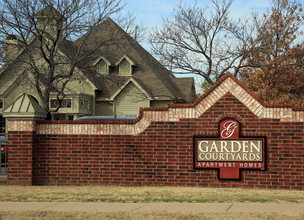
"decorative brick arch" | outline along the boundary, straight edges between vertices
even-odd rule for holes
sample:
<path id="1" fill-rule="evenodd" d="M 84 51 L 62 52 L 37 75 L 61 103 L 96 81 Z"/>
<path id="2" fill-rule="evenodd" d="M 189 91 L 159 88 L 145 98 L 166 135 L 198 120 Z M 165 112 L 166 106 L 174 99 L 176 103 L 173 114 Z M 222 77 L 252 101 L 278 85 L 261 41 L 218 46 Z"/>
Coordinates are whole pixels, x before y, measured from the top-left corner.
<path id="1" fill-rule="evenodd" d="M 245 125 L 246 123 L 245 119 L 244 118 L 237 114 L 231 113 L 227 113 L 222 115 L 220 115 L 217 119 L 216 117 L 216 122 L 220 122 L 222 119 L 227 118 L 234 118 L 238 120 L 241 124 Z"/>

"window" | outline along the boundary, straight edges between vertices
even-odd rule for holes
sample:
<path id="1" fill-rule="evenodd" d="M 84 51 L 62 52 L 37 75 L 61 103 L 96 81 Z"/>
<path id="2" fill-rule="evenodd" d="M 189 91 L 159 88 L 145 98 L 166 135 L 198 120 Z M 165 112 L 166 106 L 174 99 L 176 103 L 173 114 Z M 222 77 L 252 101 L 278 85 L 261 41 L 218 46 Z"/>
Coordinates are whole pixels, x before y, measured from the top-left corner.
<path id="1" fill-rule="evenodd" d="M 128 56 L 125 55 L 121 57 L 122 58 L 118 60 L 115 64 L 117 66 L 119 66 L 119 75 L 126 76 L 128 76 L 132 75 L 133 71 L 133 66 L 136 66 L 135 62 L 131 60 Z"/>
<path id="2" fill-rule="evenodd" d="M 102 56 L 100 57 L 96 60 L 95 61 L 93 64 L 96 68 L 97 73 L 102 74 L 109 74 L 109 71 L 111 64 L 105 57 Z"/>
<path id="3" fill-rule="evenodd" d="M 64 108 L 70 108 L 72 107 L 72 103 L 71 99 L 65 99 L 61 101 L 61 107 Z M 57 108 L 59 105 L 59 100 L 57 99 L 51 99 L 50 103 L 50 107 L 53 108 Z"/>
<path id="4" fill-rule="evenodd" d="M 74 116 L 72 115 L 67 115 L 67 120 L 74 120 Z"/>
<path id="5" fill-rule="evenodd" d="M 81 99 L 80 102 L 80 108 L 83 109 L 87 109 L 88 111 L 89 107 L 89 100 Z"/>
<path id="6" fill-rule="evenodd" d="M 67 108 L 71 108 L 72 107 L 72 103 L 71 99 L 64 99 L 62 105 L 62 107 Z"/>
<path id="7" fill-rule="evenodd" d="M 59 104 L 59 101 L 56 99 L 51 99 L 50 103 L 50 107 L 53 108 L 57 108 Z"/>
<path id="8" fill-rule="evenodd" d="M 119 67 L 119 74 L 122 75 L 132 75 L 132 65 L 125 59 L 124 59 L 120 62 Z"/>
<path id="9" fill-rule="evenodd" d="M 107 63 L 103 60 L 101 59 L 96 65 L 96 69 L 99 74 L 108 74 L 109 72 L 109 67 Z"/>
<path id="10" fill-rule="evenodd" d="M 5 119 L 1 114 L 0 117 L 0 136 L 5 134 Z"/>
<path id="11" fill-rule="evenodd" d="M 3 108 L 3 99 L 0 99 L 0 109 Z"/>

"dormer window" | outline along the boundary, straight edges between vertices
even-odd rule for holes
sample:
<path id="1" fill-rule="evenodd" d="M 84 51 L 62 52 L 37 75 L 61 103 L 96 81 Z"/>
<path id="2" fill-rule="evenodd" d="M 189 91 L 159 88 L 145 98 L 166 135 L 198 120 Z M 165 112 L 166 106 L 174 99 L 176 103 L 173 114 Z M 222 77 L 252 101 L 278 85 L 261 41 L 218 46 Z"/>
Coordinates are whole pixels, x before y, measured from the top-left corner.
<path id="1" fill-rule="evenodd" d="M 102 56 L 96 60 L 93 65 L 94 66 L 96 66 L 96 69 L 97 73 L 104 75 L 105 74 L 109 74 L 109 68 L 111 65 L 111 63 L 104 57 Z"/>
<path id="2" fill-rule="evenodd" d="M 132 61 L 128 56 L 124 55 L 124 56 L 114 64 L 117 66 L 119 66 L 119 75 L 124 76 L 128 76 L 132 75 L 133 71 L 133 66 L 136 66 L 135 62 Z"/>

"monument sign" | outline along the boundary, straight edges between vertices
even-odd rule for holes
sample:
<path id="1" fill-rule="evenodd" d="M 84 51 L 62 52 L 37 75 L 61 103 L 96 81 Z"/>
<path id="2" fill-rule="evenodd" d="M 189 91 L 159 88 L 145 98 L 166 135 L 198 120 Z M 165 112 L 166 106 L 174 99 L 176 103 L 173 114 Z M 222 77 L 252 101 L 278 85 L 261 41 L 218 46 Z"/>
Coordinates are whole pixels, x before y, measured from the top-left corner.
<path id="1" fill-rule="evenodd" d="M 265 160 L 266 158 L 266 137 L 241 137 L 241 124 L 235 119 L 227 118 L 219 122 L 219 137 L 201 136 L 194 136 L 194 169 L 203 169 L 207 168 L 212 169 L 219 169 L 219 179 L 240 179 L 240 169 L 254 169 L 265 170 L 266 166 Z"/>

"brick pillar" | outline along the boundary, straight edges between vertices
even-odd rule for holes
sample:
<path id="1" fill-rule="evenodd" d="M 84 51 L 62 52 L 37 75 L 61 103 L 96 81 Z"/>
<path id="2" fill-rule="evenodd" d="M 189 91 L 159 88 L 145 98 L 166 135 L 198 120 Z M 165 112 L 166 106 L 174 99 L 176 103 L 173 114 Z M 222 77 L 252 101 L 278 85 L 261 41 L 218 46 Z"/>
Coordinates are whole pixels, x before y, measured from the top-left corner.
<path id="1" fill-rule="evenodd" d="M 34 176 L 34 162 L 33 160 L 35 144 L 35 138 L 36 120 L 15 120 L 10 119 L 8 122 L 8 166 L 7 183 L 15 185 L 32 185 Z"/>

